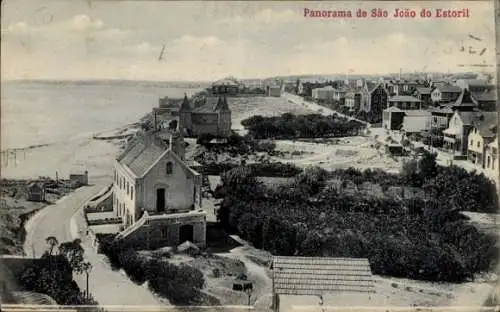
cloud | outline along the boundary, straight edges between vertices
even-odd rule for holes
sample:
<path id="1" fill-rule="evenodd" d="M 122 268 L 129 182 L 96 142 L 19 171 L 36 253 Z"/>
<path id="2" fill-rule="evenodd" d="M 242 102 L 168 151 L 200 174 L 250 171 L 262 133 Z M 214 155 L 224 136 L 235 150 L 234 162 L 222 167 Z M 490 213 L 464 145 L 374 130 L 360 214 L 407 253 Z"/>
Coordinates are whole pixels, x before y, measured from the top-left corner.
<path id="1" fill-rule="evenodd" d="M 241 26 L 251 26 L 258 27 L 274 25 L 282 25 L 303 20 L 300 15 L 300 10 L 284 9 L 266 8 L 256 12 L 253 14 L 246 15 L 238 14 L 230 18 L 222 19 L 220 23 Z"/>
<path id="2" fill-rule="evenodd" d="M 71 20 L 69 24 L 71 28 L 72 29 L 82 31 L 93 30 L 97 30 L 101 29 L 104 25 L 103 21 L 99 19 L 94 19 L 86 15 L 75 15 Z"/>

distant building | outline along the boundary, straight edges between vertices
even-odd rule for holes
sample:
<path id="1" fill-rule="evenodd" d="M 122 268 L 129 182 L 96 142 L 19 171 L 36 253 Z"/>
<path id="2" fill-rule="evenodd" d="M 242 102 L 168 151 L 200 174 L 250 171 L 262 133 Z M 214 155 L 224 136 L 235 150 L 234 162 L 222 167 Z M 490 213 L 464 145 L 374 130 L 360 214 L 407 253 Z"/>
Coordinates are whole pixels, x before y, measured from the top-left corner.
<path id="1" fill-rule="evenodd" d="M 370 115 L 373 120 L 382 120 L 382 111 L 388 107 L 388 102 L 389 94 L 388 92 L 381 83 L 376 83 L 366 82 L 364 87 L 362 91 L 362 101 L 361 105 L 360 112 L 365 113 Z"/>
<path id="2" fill-rule="evenodd" d="M 331 86 L 325 86 L 325 87 L 313 89 L 312 92 L 312 98 L 321 102 L 325 102 L 332 101 L 334 97 L 334 93 L 336 90 Z"/>
<path id="3" fill-rule="evenodd" d="M 41 202 L 45 201 L 45 195 L 46 193 L 45 184 L 41 182 L 33 182 L 28 185 L 28 200 L 31 201 Z"/>
<path id="4" fill-rule="evenodd" d="M 487 144 L 485 152 L 485 164 L 484 168 L 492 175 L 496 177 L 498 177 L 499 171 L 498 150 L 498 138 L 496 135 L 495 138 L 491 143 Z"/>
<path id="5" fill-rule="evenodd" d="M 432 102 L 431 97 L 431 88 L 425 87 L 417 87 L 415 92 L 413 94 L 415 97 L 421 101 L 421 108 L 426 108 L 430 106 Z"/>
<path id="6" fill-rule="evenodd" d="M 179 130 L 183 135 L 196 137 L 201 135 L 208 134 L 221 138 L 227 138 L 231 133 L 231 111 L 229 108 L 227 96 L 223 95 L 215 96 L 210 95 L 194 98 L 190 101 L 185 94 L 184 99 L 178 104 L 167 104 L 153 109 L 154 127 L 157 130 L 170 127 L 174 129 L 178 128 L 177 123 L 181 124 Z"/>
<path id="7" fill-rule="evenodd" d="M 467 158 L 478 167 L 483 168 L 487 167 L 487 160 L 485 156 L 488 145 L 495 139 L 498 125 L 497 120 L 497 112 L 492 112 L 490 113 L 485 113 L 479 116 L 473 128 L 469 131 L 468 151 Z"/>
<path id="8" fill-rule="evenodd" d="M 86 170 L 83 172 L 76 172 L 70 173 L 69 177 L 70 183 L 71 186 L 76 187 L 84 186 L 88 185 L 88 171 Z"/>
<path id="9" fill-rule="evenodd" d="M 497 91 L 494 89 L 490 90 L 488 90 L 481 92 L 471 92 L 471 99 L 474 104 L 476 104 L 477 108 L 481 110 L 490 112 L 491 111 L 496 111 L 497 95 Z"/>
<path id="10" fill-rule="evenodd" d="M 431 118 L 432 116 L 430 112 L 425 110 L 405 110 L 404 112 L 405 114 L 403 118 L 403 123 L 401 129 L 403 133 L 407 136 L 418 135 L 423 131 L 430 129 Z"/>
<path id="11" fill-rule="evenodd" d="M 494 90 L 495 86 L 485 79 L 458 79 L 455 84 L 461 88 L 462 90 L 466 90 L 470 92 L 482 92 Z"/>
<path id="12" fill-rule="evenodd" d="M 122 219 L 123 230 L 116 236 L 116 240 L 134 248 L 156 248 L 166 246 L 177 246 L 185 241 L 189 241 L 200 247 L 205 246 L 206 220 L 205 212 L 201 210 L 202 201 L 201 192 L 201 175 L 192 169 L 183 161 L 184 155 L 184 142 L 182 134 L 178 131 L 165 129 L 136 138 L 116 160 L 114 167 L 113 198 L 113 208 L 114 214 Z"/>
<path id="13" fill-rule="evenodd" d="M 213 95 L 234 95 L 238 94 L 240 87 L 240 85 L 238 81 L 233 77 L 229 77 L 217 81 L 213 83 L 212 84 L 211 90 Z"/>
<path id="14" fill-rule="evenodd" d="M 431 118 L 431 114 L 429 111 L 421 110 L 402 110 L 395 106 L 392 106 L 384 110 L 383 115 L 383 125 L 384 129 L 391 130 L 400 130 L 408 136 L 414 134 L 418 134 L 422 131 L 430 129 Z"/>
<path id="15" fill-rule="evenodd" d="M 431 98 L 432 102 L 436 104 L 443 103 L 447 103 L 451 102 L 456 101 L 462 92 L 462 90 L 460 87 L 451 85 L 438 85 L 431 93 Z"/>
<path id="16" fill-rule="evenodd" d="M 421 101 L 415 97 L 411 96 L 404 95 L 400 95 L 398 96 L 394 96 L 389 98 L 389 107 L 393 106 L 397 107 L 402 110 L 419 109 L 421 108 Z"/>
<path id="17" fill-rule="evenodd" d="M 355 112 L 359 111 L 360 107 L 361 107 L 362 95 L 360 92 L 348 92 L 347 94 L 346 92 L 344 107 L 348 109 L 349 112 Z"/>
<path id="18" fill-rule="evenodd" d="M 267 89 L 267 96 L 276 97 L 281 97 L 282 93 L 282 86 L 268 86 Z"/>
<path id="19" fill-rule="evenodd" d="M 448 128 L 443 131 L 444 137 L 444 149 L 456 156 L 462 156 L 467 155 L 468 145 L 468 138 L 469 132 L 473 126 L 474 121 L 477 117 L 480 112 L 467 112 L 455 111 L 449 122 Z"/>

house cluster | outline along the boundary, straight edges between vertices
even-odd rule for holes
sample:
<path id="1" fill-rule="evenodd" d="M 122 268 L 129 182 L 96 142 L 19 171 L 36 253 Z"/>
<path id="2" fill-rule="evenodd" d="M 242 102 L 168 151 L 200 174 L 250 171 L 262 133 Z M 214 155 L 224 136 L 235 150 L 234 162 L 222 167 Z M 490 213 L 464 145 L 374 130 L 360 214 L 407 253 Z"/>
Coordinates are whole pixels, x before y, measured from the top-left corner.
<path id="1" fill-rule="evenodd" d="M 386 108 L 390 95 L 386 87 L 383 83 L 379 82 L 370 81 L 362 79 L 357 80 L 319 82 L 297 82 L 297 94 L 305 97 L 309 97 L 316 102 L 321 104 L 332 105 L 336 108 L 352 115 L 362 116 L 366 116 L 373 122 L 380 122 L 383 109 Z"/>
<path id="2" fill-rule="evenodd" d="M 468 159 L 476 166 L 494 173 L 498 172 L 496 131 L 497 123 L 496 101 L 497 97 L 495 87 L 488 80 L 480 79 L 458 79 L 452 83 L 443 81 L 431 82 L 429 86 L 424 88 L 416 87 L 416 96 L 395 96 L 390 98 L 388 108 L 383 111 L 383 125 L 384 129 L 401 131 L 406 137 L 440 149 L 444 152 L 450 153 L 454 159 Z M 421 99 L 425 95 L 431 105 L 425 105 Z"/>

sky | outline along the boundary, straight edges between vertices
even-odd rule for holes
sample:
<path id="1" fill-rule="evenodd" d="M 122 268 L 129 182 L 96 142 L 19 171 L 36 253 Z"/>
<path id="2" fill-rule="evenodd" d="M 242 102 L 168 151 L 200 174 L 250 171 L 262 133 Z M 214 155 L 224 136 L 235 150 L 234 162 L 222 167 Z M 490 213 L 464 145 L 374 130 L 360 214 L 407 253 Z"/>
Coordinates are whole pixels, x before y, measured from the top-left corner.
<path id="1" fill-rule="evenodd" d="M 230 75 L 240 78 L 261 78 L 280 75 L 325 74 L 380 74 L 403 71 L 464 71 L 472 69 L 458 64 L 496 63 L 493 1 L 425 1 L 357 2 L 353 1 L 295 2 L 214 2 L 174 1 L 8 0 L 2 2 L 1 37 L 1 76 L 3 80 L 20 79 L 114 79 L 210 81 Z M 454 9 L 468 8 L 470 17 L 462 19 L 422 18 L 407 19 L 339 18 L 313 18 L 304 16 L 304 9 L 334 11 L 381 8 L 391 15 L 396 7 L 412 9 L 418 14 L 423 7 L 435 12 L 435 8 Z M 166 45 L 163 57 L 159 60 L 162 45 Z M 471 38 L 470 33 L 482 41 Z M 478 55 L 486 47 L 484 55 Z M 474 52 L 469 54 L 469 45 Z"/>

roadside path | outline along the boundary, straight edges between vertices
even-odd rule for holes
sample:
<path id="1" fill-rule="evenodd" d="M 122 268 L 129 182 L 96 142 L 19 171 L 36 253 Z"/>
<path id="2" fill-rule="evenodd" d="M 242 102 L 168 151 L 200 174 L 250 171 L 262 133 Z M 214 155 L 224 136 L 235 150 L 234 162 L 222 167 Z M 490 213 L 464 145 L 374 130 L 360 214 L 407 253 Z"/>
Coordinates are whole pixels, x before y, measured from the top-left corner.
<path id="1" fill-rule="evenodd" d="M 109 178 L 103 179 L 94 181 L 94 185 L 81 188 L 63 198 L 55 204 L 43 209 L 26 223 L 26 229 L 27 233 L 24 248 L 26 255 L 40 257 L 47 248 L 45 240 L 48 236 L 55 236 L 59 242 L 70 241 L 80 236 L 79 230 L 74 231 L 74 222 L 79 220 L 74 219 L 84 204 L 110 183 Z M 112 271 L 110 267 L 104 260 L 104 256 L 97 254 L 84 237 L 80 237 L 85 251 L 84 257 L 91 263 L 93 268 L 89 280 L 89 291 L 101 305 L 121 305 L 132 306 L 137 305 L 155 307 L 164 306 L 146 287 L 135 285 L 122 271 Z M 86 280 L 84 275 L 75 275 L 74 279 L 82 290 L 86 290 Z M 78 228 L 82 224 L 76 224 Z"/>

